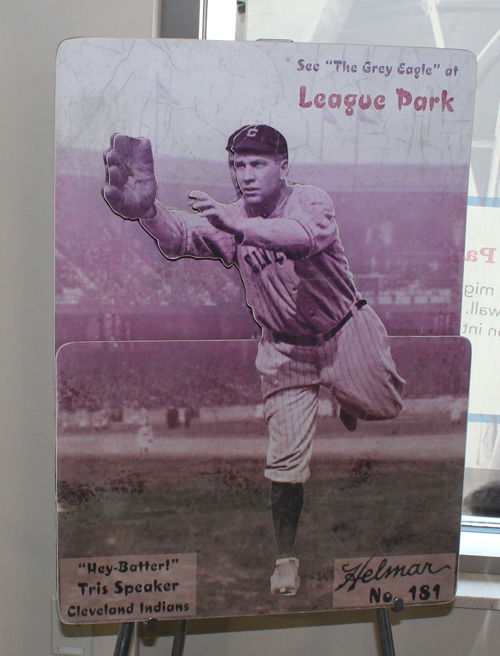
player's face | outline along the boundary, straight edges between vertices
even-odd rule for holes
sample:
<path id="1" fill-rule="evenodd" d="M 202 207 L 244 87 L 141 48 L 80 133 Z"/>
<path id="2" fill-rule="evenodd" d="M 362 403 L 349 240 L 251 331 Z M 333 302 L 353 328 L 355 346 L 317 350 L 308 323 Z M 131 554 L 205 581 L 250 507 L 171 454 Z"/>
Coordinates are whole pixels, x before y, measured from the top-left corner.
<path id="1" fill-rule="evenodd" d="M 251 205 L 255 205 L 264 204 L 268 201 L 274 198 L 281 188 L 286 178 L 288 163 L 286 159 L 278 159 L 272 156 L 257 154 L 236 154 L 234 162 L 237 180 L 246 202 Z"/>

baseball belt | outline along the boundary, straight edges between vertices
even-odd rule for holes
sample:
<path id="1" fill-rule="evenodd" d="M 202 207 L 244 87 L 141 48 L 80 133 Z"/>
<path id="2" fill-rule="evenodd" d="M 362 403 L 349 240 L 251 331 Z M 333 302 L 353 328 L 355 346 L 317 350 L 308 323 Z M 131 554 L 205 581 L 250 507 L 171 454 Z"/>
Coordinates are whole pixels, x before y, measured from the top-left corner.
<path id="1" fill-rule="evenodd" d="M 275 340 L 283 342 L 291 345 L 300 346 L 320 346 L 333 338 L 339 331 L 354 315 L 351 309 L 334 328 L 326 333 L 319 335 L 299 336 L 278 332 L 273 332 L 271 333 Z M 354 306 L 358 309 L 368 304 L 364 299 L 357 302 Z"/>

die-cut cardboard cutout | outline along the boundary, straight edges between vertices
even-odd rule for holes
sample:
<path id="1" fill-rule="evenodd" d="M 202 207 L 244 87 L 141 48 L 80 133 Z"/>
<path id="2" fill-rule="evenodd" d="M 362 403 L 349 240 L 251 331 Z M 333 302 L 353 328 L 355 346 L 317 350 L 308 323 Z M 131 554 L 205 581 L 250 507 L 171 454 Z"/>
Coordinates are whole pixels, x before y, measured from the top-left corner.
<path id="1" fill-rule="evenodd" d="M 392 335 L 456 335 L 459 328 L 465 210 L 475 66 L 471 53 L 444 50 L 101 39 L 64 42 L 58 56 L 56 195 L 56 341 L 58 354 L 58 409 L 59 576 L 61 616 L 68 622 L 281 612 L 388 605 L 396 596 L 411 604 L 450 601 L 455 585 L 465 427 L 460 422 L 466 403 L 469 357 L 468 343 L 454 337 L 387 338 Z M 401 488 L 417 492 L 425 509 L 408 536 L 409 506 L 401 503 Z M 347 452 L 334 438 L 327 446 L 314 436 L 323 411 L 330 432 L 343 431 Z M 406 467 L 394 477 L 395 490 L 379 487 L 379 478 L 389 480 L 394 451 Z M 310 489 L 312 502 L 335 507 L 306 525 Z M 199 429 L 199 441 L 167 439 L 182 425 Z M 432 494 L 422 483 L 430 471 L 449 471 Z M 320 453 L 325 475 L 310 479 L 314 447 Z M 234 524 L 239 527 L 222 556 L 217 541 Z M 391 538 L 381 528 L 389 515 L 391 528 L 403 517 L 404 528 Z M 384 505 L 367 520 L 359 499 Z M 150 535 L 142 525 L 150 513 L 177 515 L 148 523 Z M 445 490 L 452 495 L 429 514 L 428 509 Z M 103 146 L 112 136 L 104 156 L 104 179 L 97 175 Z M 438 538 L 431 525 L 437 516 L 445 528 Z M 349 520 L 333 518 L 345 501 Z M 213 439 L 210 425 L 214 416 L 221 438 Z M 270 487 L 270 500 L 261 504 L 262 486 Z M 131 512 L 138 529 L 128 531 Z M 324 494 L 313 494 L 319 482 Z"/>
<path id="2" fill-rule="evenodd" d="M 398 370 L 405 379 L 402 411 L 394 420 L 359 422 L 355 433 L 347 432 L 339 418 L 339 406 L 326 390 L 320 395 L 312 458 L 295 540 L 288 555 L 279 553 L 275 514 L 280 509 L 276 498 L 270 499 L 270 481 L 263 475 L 269 447 L 268 427 L 264 421 L 259 377 L 255 368 L 257 340 L 236 341 L 75 343 L 63 346 L 58 355 L 58 532 L 61 616 L 65 622 L 108 622 L 159 617 L 198 617 L 293 612 L 390 605 L 397 596 L 407 604 L 444 602 L 453 599 L 459 537 L 470 345 L 460 337 L 390 338 L 391 351 Z M 276 561 L 295 561 L 299 569 L 273 578 Z M 301 420 L 292 408 L 290 420 Z M 286 540 L 286 528 L 277 526 Z"/>
<path id="3" fill-rule="evenodd" d="M 119 339 L 197 339 L 246 338 L 261 334 L 246 305 L 245 296 L 236 267 L 225 270 L 215 261 L 164 262 L 147 233 L 132 223 L 116 221 L 98 193 L 103 185 L 102 154 L 114 132 L 150 140 L 160 203 L 165 207 L 191 212 L 189 192 L 200 189 L 219 203 L 234 203 L 242 194 L 235 186 L 234 163 L 227 149 L 229 137 L 245 126 L 261 124 L 277 129 L 288 142 L 289 184 L 312 185 L 329 195 L 356 288 L 381 318 L 389 334 L 459 334 L 463 249 L 476 59 L 466 51 L 293 44 L 88 39 L 63 42 L 58 54 L 56 174 L 56 345 L 71 341 Z M 255 266 L 262 267 L 266 259 L 258 254 Z"/>

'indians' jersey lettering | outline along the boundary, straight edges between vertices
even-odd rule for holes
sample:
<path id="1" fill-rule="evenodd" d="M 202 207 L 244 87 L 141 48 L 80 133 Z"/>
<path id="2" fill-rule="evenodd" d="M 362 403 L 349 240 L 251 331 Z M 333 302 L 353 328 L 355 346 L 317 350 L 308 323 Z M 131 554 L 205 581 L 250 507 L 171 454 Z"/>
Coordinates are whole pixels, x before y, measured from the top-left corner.
<path id="1" fill-rule="evenodd" d="M 267 266 L 274 263 L 279 264 L 283 264 L 284 260 L 284 254 L 276 251 L 270 251 L 255 248 L 254 250 L 244 256 L 244 259 L 251 268 L 254 273 L 258 274 Z"/>

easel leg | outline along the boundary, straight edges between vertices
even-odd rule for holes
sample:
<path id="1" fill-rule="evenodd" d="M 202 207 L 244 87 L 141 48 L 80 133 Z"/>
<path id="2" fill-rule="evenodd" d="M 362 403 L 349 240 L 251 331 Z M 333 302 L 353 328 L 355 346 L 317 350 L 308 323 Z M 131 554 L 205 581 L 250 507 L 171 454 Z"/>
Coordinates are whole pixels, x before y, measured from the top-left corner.
<path id="1" fill-rule="evenodd" d="M 181 656 L 183 655 L 187 629 L 188 620 L 178 620 L 176 623 L 176 627 L 173 642 L 171 656 Z"/>
<path id="2" fill-rule="evenodd" d="M 378 633 L 379 640 L 382 656 L 395 656 L 394 645 L 391 625 L 388 608 L 376 609 L 376 614 Z"/>
<path id="3" fill-rule="evenodd" d="M 135 622 L 130 622 L 128 623 L 122 623 L 120 626 L 116 644 L 114 652 L 114 656 L 128 656 L 130 650 L 131 642 L 135 626 Z"/>

